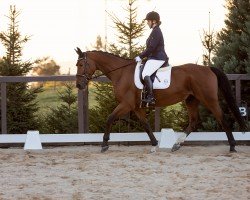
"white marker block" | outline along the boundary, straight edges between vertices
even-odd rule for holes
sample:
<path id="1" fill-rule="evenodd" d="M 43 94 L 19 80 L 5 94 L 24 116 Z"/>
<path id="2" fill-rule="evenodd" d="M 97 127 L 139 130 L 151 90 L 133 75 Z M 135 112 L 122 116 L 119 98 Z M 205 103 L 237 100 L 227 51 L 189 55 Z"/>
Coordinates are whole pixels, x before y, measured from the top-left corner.
<path id="1" fill-rule="evenodd" d="M 184 143 L 185 139 L 187 138 L 187 134 L 183 132 L 179 132 L 181 133 L 176 133 L 177 137 L 176 135 L 177 139 L 177 143 L 179 144 Z"/>
<path id="2" fill-rule="evenodd" d="M 161 137 L 159 147 L 161 149 L 172 149 L 173 145 L 177 142 L 177 137 L 174 131 L 172 130 L 174 129 L 162 129 L 161 132 Z"/>
<path id="3" fill-rule="evenodd" d="M 41 140 L 40 141 L 39 131 L 28 131 L 27 134 L 25 143 L 24 148 L 24 150 L 38 150 L 42 149 Z"/>

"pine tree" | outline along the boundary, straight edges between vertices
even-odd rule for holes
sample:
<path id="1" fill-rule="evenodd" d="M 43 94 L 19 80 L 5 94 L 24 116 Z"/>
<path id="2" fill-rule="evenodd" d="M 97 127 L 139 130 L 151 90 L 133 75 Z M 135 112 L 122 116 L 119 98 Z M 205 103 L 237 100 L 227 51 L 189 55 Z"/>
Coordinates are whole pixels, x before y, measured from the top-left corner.
<path id="1" fill-rule="evenodd" d="M 209 15 L 209 26 L 208 30 L 203 30 L 203 34 L 201 40 L 204 49 L 203 58 L 203 65 L 207 66 L 211 66 L 212 62 L 211 63 L 212 59 L 213 53 L 215 49 L 216 43 L 216 36 L 215 32 L 210 30 L 210 12 Z M 200 113 L 201 122 L 198 126 L 198 131 L 205 131 L 203 130 L 210 131 L 219 131 L 219 127 L 214 117 L 208 109 L 202 105 L 199 108 L 199 115 Z"/>
<path id="2" fill-rule="evenodd" d="M 226 73 L 233 73 L 250 74 L 250 12 L 250 0 L 227 0 L 227 4 L 226 6 L 228 10 L 227 18 L 225 22 L 226 27 L 221 30 L 218 35 L 218 41 L 217 46 L 215 50 L 214 65 L 215 67 L 219 67 Z M 247 103 L 248 107 L 250 104 L 250 81 L 242 81 L 242 88 L 241 92 L 242 96 L 242 100 Z"/>
<path id="3" fill-rule="evenodd" d="M 218 33 L 216 43 L 213 50 L 214 56 L 212 60 L 214 65 L 212 66 L 221 68 L 225 73 L 250 73 L 250 13 L 250 5 L 249 0 L 226 0 L 226 7 L 228 10 L 227 18 L 225 20 L 225 27 Z M 201 117 L 202 123 L 198 130 L 221 131 L 222 129 L 216 122 L 214 118 L 211 113 L 206 110 L 202 108 L 200 109 L 201 113 Z M 236 125 L 233 118 L 223 97 L 219 95 L 220 100 L 222 109 L 224 111 L 226 120 L 230 125 L 231 123 L 231 128 L 237 130 Z M 246 82 L 242 82 L 242 99 L 250 104 L 250 82 L 244 81 Z"/>
<path id="4" fill-rule="evenodd" d="M 116 29 L 118 32 L 118 46 L 117 43 L 113 43 L 109 45 L 109 51 L 122 57 L 131 59 L 138 55 L 144 48 L 144 46 L 139 45 L 138 39 L 143 36 L 143 34 L 145 30 L 145 23 L 137 21 L 137 9 L 138 9 L 135 5 L 136 0 L 129 0 L 129 4 L 125 9 L 126 13 L 127 12 L 128 16 L 124 22 L 124 19 L 119 19 L 117 16 L 109 14 L 114 24 Z"/>
<path id="5" fill-rule="evenodd" d="M 217 44 L 215 51 L 215 56 L 213 59 L 215 66 L 223 69 L 227 73 L 239 73 L 241 74 L 250 73 L 250 13 L 250 4 L 249 0 L 226 0 L 226 7 L 228 10 L 227 19 L 226 17 L 225 24 L 226 26 L 218 33 L 218 37 Z"/>
<path id="6" fill-rule="evenodd" d="M 203 58 L 203 65 L 207 66 L 211 66 L 212 54 L 214 52 L 215 48 L 215 32 L 210 30 L 210 11 L 209 13 L 209 26 L 208 30 L 204 30 L 203 28 L 203 34 L 201 40 L 202 40 L 202 44 L 204 49 Z"/>
<path id="7" fill-rule="evenodd" d="M 220 67 L 225 73 L 232 74 L 230 73 L 237 74 L 250 74 L 250 0 L 227 0 L 226 8 L 228 9 L 228 13 L 225 22 L 225 27 L 218 34 L 217 44 L 214 53 L 215 55 L 213 59 L 215 67 Z M 249 107 L 250 103 L 250 81 L 241 81 L 241 87 L 242 101 L 246 102 Z M 227 116 L 232 125 L 233 123 L 235 121 Z M 225 109 L 227 107 L 224 105 Z M 232 81 L 232 85 L 234 84 Z"/>
<path id="8" fill-rule="evenodd" d="M 7 85 L 7 121 L 8 133 L 25 133 L 29 130 L 33 130 L 38 128 L 38 120 L 36 114 L 35 114 L 38 109 L 37 103 L 35 100 L 37 96 L 37 93 L 41 92 L 41 88 L 29 88 L 26 83 L 11 83 Z M 9 26 L 7 32 L 0 32 L 0 40 L 6 49 L 6 54 L 3 58 L 0 64 L 0 76 L 23 76 L 27 74 L 32 68 L 33 63 L 29 61 L 23 62 L 21 58 L 24 44 L 29 40 L 29 37 L 27 36 L 22 37 L 19 28 L 17 19 L 20 13 L 20 12 L 16 10 L 15 6 L 11 6 L 9 16 Z"/>
<path id="9" fill-rule="evenodd" d="M 62 92 L 58 91 L 59 101 L 60 99 L 62 103 L 56 108 L 50 108 L 50 112 L 45 114 L 47 115 L 40 118 L 41 122 L 42 125 L 39 131 L 42 133 L 77 133 L 78 131 L 78 123 L 77 108 L 76 104 L 77 100 L 77 95 L 72 91 L 75 87 L 74 83 L 69 82 L 65 84 L 65 90 L 61 91 Z"/>

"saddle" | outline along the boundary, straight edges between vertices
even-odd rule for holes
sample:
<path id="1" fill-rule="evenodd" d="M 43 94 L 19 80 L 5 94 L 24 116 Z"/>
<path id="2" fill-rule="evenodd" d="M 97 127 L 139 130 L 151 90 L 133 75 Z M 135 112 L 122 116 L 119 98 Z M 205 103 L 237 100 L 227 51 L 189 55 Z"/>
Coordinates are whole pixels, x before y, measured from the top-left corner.
<path id="1" fill-rule="evenodd" d="M 165 61 L 160 68 L 149 77 L 151 78 L 153 85 L 153 89 L 166 89 L 170 84 L 171 70 L 172 68 L 173 67 L 168 64 L 168 61 Z M 152 105 L 148 105 L 148 104 L 142 101 L 142 99 L 144 99 L 146 98 L 148 94 L 145 86 L 144 85 L 144 81 L 142 77 L 142 73 L 145 65 L 145 61 L 144 63 L 138 63 L 138 66 L 136 66 L 135 75 L 134 80 L 135 78 L 135 84 L 137 88 L 142 90 L 141 92 L 141 102 L 140 107 L 143 108 L 152 107 Z"/>
<path id="2" fill-rule="evenodd" d="M 154 83 L 155 78 L 159 78 L 156 76 L 158 70 L 162 68 L 167 67 L 169 66 L 168 61 L 165 61 L 161 67 L 153 73 L 150 77 L 152 81 L 152 83 Z M 139 73 L 141 84 L 142 82 L 144 86 L 144 81 L 142 77 L 142 73 L 145 66 L 145 63 L 147 62 L 142 62 L 139 69 Z"/>

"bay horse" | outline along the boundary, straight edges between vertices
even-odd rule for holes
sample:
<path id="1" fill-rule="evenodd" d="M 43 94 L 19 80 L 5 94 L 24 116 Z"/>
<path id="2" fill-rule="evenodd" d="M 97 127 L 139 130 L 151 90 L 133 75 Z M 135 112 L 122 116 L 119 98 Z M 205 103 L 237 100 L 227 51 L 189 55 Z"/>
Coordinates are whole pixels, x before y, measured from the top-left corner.
<path id="1" fill-rule="evenodd" d="M 210 110 L 218 122 L 226 133 L 230 147 L 230 152 L 236 152 L 235 148 L 236 142 L 232 133 L 224 118 L 223 113 L 218 100 L 218 87 L 219 87 L 232 113 L 242 129 L 246 129 L 246 125 L 240 113 L 233 95 L 232 93 L 230 84 L 226 75 L 217 68 L 197 65 L 198 64 L 185 64 L 183 65 L 172 67 L 171 81 L 170 86 L 166 89 L 162 89 L 154 90 L 154 96 L 156 100 L 155 107 L 161 107 L 168 106 L 185 100 L 189 118 L 189 124 L 185 131 L 184 131 L 187 135 L 196 130 L 199 118 L 198 107 L 201 102 L 208 110 Z M 133 59 L 125 59 L 107 52 L 99 51 L 92 51 L 82 52 L 80 48 L 75 49 L 78 55 L 78 59 L 76 64 L 77 68 L 76 81 L 76 87 L 81 90 L 86 88 L 88 83 L 93 77 L 96 70 L 99 70 L 111 80 L 114 89 L 114 93 L 118 103 L 117 107 L 113 111 L 108 117 L 104 134 L 101 152 L 105 152 L 109 148 L 108 143 L 110 136 L 111 128 L 114 121 L 121 116 L 126 114 L 131 111 L 135 112 L 136 115 L 143 126 L 149 137 L 153 147 L 157 146 L 158 142 L 155 137 L 146 116 L 146 109 L 140 108 L 141 92 L 135 85 L 134 80 L 134 75 L 136 63 Z"/>

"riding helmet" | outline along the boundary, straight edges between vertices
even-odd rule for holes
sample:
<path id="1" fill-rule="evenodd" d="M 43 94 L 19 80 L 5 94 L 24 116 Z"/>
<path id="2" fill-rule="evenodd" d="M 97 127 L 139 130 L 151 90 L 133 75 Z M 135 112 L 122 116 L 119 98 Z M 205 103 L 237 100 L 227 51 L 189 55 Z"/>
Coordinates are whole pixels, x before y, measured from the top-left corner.
<path id="1" fill-rule="evenodd" d="M 160 16 L 157 12 L 153 11 L 151 12 L 149 12 L 146 16 L 145 20 L 156 20 L 158 23 L 160 20 Z"/>

